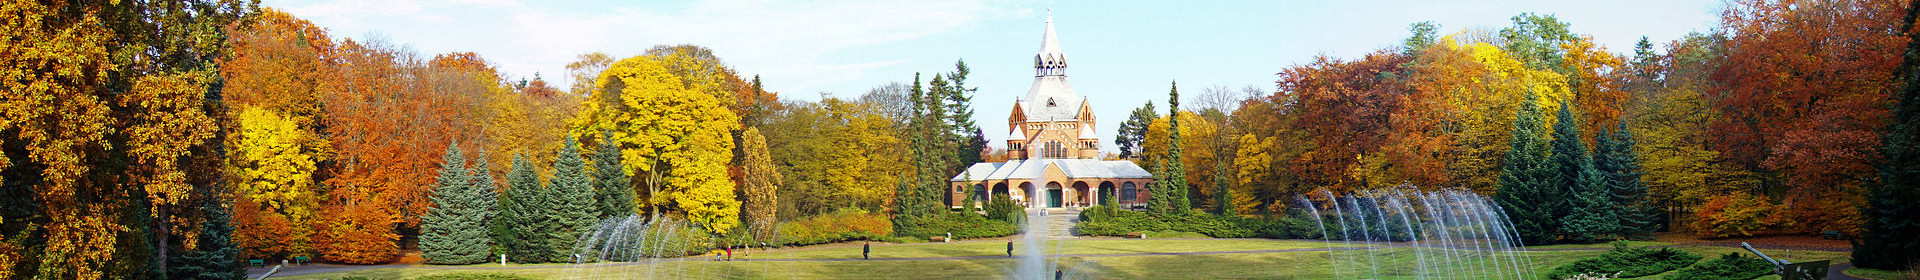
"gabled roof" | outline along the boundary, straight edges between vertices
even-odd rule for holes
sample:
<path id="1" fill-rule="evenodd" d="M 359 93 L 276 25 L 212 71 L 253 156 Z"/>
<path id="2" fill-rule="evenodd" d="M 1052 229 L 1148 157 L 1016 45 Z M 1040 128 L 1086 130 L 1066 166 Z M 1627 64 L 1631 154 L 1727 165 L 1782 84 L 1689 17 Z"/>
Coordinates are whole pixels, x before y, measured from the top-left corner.
<path id="1" fill-rule="evenodd" d="M 1018 179 L 1037 179 L 1043 176 L 1045 171 L 1049 166 L 1058 168 L 1069 178 L 1115 178 L 1122 179 L 1151 178 L 1152 175 L 1132 162 L 1123 160 L 1113 161 L 1105 161 L 1093 159 L 1034 159 L 1030 160 L 1013 160 L 1002 163 L 978 163 L 970 167 L 964 172 L 949 180 L 957 182 L 971 180 L 976 181 Z"/>

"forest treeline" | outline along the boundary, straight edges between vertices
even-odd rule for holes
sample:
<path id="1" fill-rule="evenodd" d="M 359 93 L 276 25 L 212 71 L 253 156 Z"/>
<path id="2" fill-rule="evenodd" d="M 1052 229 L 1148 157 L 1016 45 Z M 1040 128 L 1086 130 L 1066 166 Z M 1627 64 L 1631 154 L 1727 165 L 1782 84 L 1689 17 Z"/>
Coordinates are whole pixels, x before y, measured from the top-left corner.
<path id="1" fill-rule="evenodd" d="M 660 215 L 686 220 L 715 235 L 769 230 L 769 223 L 884 212 L 917 224 L 945 214 L 946 178 L 971 163 L 1003 159 L 974 122 L 967 66 L 848 97 L 822 96 L 817 102 L 781 98 L 701 46 L 666 44 L 629 57 L 588 52 L 567 65 L 570 88 L 556 88 L 540 74 L 516 78 L 475 53 L 422 54 L 380 39 L 338 39 L 306 20 L 247 1 L 122 1 L 95 2 L 13 1 L 0 6 L 0 88 L 0 156 L 0 278 L 73 279 L 126 278 L 238 278 L 243 260 L 303 257 L 350 264 L 390 263 L 412 246 L 443 246 L 437 223 L 478 223 L 454 214 L 468 207 L 521 209 L 480 218 L 563 220 L 549 229 L 581 230 L 585 216 Z M 1913 137 L 1915 45 L 1912 4 L 1886 0 L 1742 1 L 1729 5 L 1718 27 L 1659 44 L 1645 40 L 1621 54 L 1596 45 L 1575 26 L 1544 14 L 1519 14 L 1508 27 L 1447 31 L 1431 23 L 1415 23 L 1404 43 L 1355 58 L 1322 57 L 1278 70 L 1275 87 L 1206 87 L 1169 118 L 1150 102 L 1128 117 L 1115 139 L 1120 157 L 1159 167 L 1172 158 L 1188 193 L 1174 209 L 1197 208 L 1251 216 L 1285 214 L 1301 194 L 1394 188 L 1465 189 L 1492 196 L 1523 178 L 1501 178 L 1516 157 L 1609 171 L 1599 177 L 1631 173 L 1648 195 L 1633 206 L 1687 211 L 1680 229 L 1715 236 L 1837 231 L 1867 236 L 1864 266 L 1894 267 L 1914 261 L 1914 211 Z M 567 201 L 562 213 L 516 216 Z"/>

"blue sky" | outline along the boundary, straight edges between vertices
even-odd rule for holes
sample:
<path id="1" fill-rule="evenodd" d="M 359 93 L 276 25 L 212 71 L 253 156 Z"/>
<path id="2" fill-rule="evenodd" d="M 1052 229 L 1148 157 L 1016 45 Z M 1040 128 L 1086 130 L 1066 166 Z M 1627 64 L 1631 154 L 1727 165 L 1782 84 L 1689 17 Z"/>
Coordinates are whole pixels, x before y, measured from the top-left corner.
<path id="1" fill-rule="evenodd" d="M 1276 72 L 1323 54 L 1348 59 L 1401 42 L 1410 23 L 1435 20 L 1445 33 L 1508 27 L 1510 17 L 1523 12 L 1552 14 L 1615 53 L 1628 53 L 1641 35 L 1660 45 L 1693 31 L 1705 32 L 1717 24 L 1724 2 L 1693 0 L 1549 1 L 1125 1 L 903 0 L 795 1 L 720 0 L 706 1 L 350 0 L 265 0 L 264 5 L 287 11 L 329 29 L 335 38 L 381 38 L 428 54 L 475 51 L 511 76 L 530 77 L 537 73 L 549 81 L 565 84 L 564 65 L 582 52 L 603 51 L 618 57 L 633 56 L 653 45 L 689 43 L 706 46 L 744 75 L 761 75 L 767 88 L 791 99 L 816 100 L 823 95 L 855 97 L 878 85 L 951 70 L 953 61 L 964 58 L 973 70 L 968 83 L 981 89 L 974 98 L 977 121 L 995 146 L 1001 146 L 1008 131 L 1004 121 L 1014 100 L 1025 95 L 1032 78 L 1032 56 L 1039 46 L 1044 20 L 1051 7 L 1063 49 L 1072 63 L 1067 73 L 1079 94 L 1092 100 L 1101 137 L 1110 137 L 1131 110 L 1151 99 L 1164 111 L 1169 82 L 1178 80 L 1184 98 L 1196 95 L 1209 85 L 1238 89 L 1252 84 L 1271 91 Z"/>

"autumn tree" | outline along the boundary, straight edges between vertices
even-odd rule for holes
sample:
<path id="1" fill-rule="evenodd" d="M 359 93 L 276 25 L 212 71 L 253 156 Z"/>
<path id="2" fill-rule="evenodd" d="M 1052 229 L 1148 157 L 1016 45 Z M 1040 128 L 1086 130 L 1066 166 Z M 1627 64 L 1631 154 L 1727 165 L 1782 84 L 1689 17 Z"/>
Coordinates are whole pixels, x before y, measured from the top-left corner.
<path id="1" fill-rule="evenodd" d="M 240 231 L 236 237 L 249 252 L 274 256 L 311 252 L 311 225 L 318 209 L 319 198 L 314 180 L 317 170 L 316 161 L 306 145 L 315 143 L 298 122 L 266 109 L 248 106 L 240 110 L 237 120 L 239 130 L 230 134 L 227 170 L 229 181 L 235 188 L 234 198 L 248 201 L 236 205 L 234 211 L 245 212 L 237 225 Z"/>
<path id="2" fill-rule="evenodd" d="M 1852 206 L 1864 202 L 1860 191 L 1872 182 L 1873 162 L 1878 161 L 1882 129 L 1889 118 L 1889 93 L 1897 91 L 1894 74 L 1908 39 L 1901 34 L 1903 7 L 1898 1 L 1841 1 L 1779 2 L 1755 0 L 1731 5 L 1720 27 L 1729 33 L 1721 60 L 1711 72 L 1714 87 L 1708 91 L 1715 112 L 1724 116 L 1708 126 L 1710 147 L 1729 163 L 1758 175 L 1760 185 L 1748 191 L 1780 194 L 1799 232 L 1814 233 L 1830 230 L 1856 231 L 1861 219 Z"/>
<path id="3" fill-rule="evenodd" d="M 759 128 L 748 128 L 743 134 L 742 148 L 746 153 L 743 172 L 746 176 L 743 183 L 747 200 L 742 203 L 742 221 L 758 231 L 753 233 L 758 238 L 771 238 L 773 228 L 778 222 L 777 211 L 779 207 L 777 195 L 783 180 L 782 174 L 778 171 L 769 155 L 766 137 L 760 133 Z"/>
<path id="4" fill-rule="evenodd" d="M 661 47 L 645 55 L 620 60 L 602 73 L 595 91 L 575 129 L 577 135 L 584 135 L 588 131 L 605 131 L 621 146 L 627 169 L 635 173 L 646 188 L 644 204 L 655 214 L 663 209 L 679 211 L 695 222 L 723 233 L 737 224 L 739 207 L 727 169 L 733 150 L 732 131 L 739 128 L 738 117 L 726 108 L 733 101 L 726 78 L 715 76 L 730 73 L 702 47 L 680 48 Z"/>
<path id="5" fill-rule="evenodd" d="M 917 176 L 911 164 L 903 133 L 906 117 L 893 118 L 887 108 L 889 100 L 905 101 L 907 86 L 878 87 L 859 99 L 826 98 L 817 102 L 792 101 L 761 130 L 768 140 L 768 154 L 785 181 L 779 189 L 781 216 L 826 214 L 847 206 L 877 212 L 892 208 L 890 202 L 895 195 L 894 184 L 902 178 Z"/>

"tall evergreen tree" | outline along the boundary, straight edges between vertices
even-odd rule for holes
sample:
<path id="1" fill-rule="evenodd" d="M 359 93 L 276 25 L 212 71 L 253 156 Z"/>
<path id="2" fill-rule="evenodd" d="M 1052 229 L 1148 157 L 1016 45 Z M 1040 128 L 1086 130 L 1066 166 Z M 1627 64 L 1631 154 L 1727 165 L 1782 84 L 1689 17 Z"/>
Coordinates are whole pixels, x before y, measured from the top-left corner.
<path id="1" fill-rule="evenodd" d="M 1213 174 L 1213 190 L 1214 194 L 1212 197 L 1215 214 L 1228 216 L 1237 215 L 1233 197 L 1229 187 L 1233 182 L 1227 178 L 1226 164 L 1217 164 Z"/>
<path id="2" fill-rule="evenodd" d="M 625 217 L 634 214 L 633 203 L 634 196 L 629 177 L 623 168 L 623 156 L 618 146 L 612 141 L 610 136 L 603 132 L 599 147 L 594 156 L 594 167 L 595 199 L 597 203 L 597 213 L 601 219 Z"/>
<path id="3" fill-rule="evenodd" d="M 1173 195 L 1168 193 L 1172 188 L 1165 184 L 1169 179 L 1166 160 L 1157 158 L 1155 159 L 1150 159 L 1153 163 L 1151 167 L 1152 182 L 1148 183 L 1147 190 L 1149 195 L 1147 205 L 1148 214 L 1161 215 L 1165 215 L 1173 212 Z"/>
<path id="4" fill-rule="evenodd" d="M 468 264 L 486 262 L 491 250 L 484 214 L 491 209 L 480 209 L 478 203 L 487 199 L 473 183 L 473 171 L 466 166 L 464 156 L 458 146 L 451 143 L 443 159 L 435 187 L 429 198 L 433 205 L 421 216 L 421 231 L 419 237 L 419 246 L 427 263 L 438 264 Z"/>
<path id="5" fill-rule="evenodd" d="M 1646 186 L 1641 179 L 1641 172 L 1632 132 L 1627 129 L 1626 125 L 1623 121 L 1613 132 L 1602 131 L 1596 136 L 1595 165 L 1606 179 L 1606 185 L 1611 197 L 1611 204 L 1618 221 L 1614 231 L 1616 235 L 1623 238 L 1644 238 L 1660 228 L 1657 219 L 1658 210 L 1653 203 L 1649 202 Z"/>
<path id="6" fill-rule="evenodd" d="M 1560 107 L 1553 133 L 1552 150 L 1548 163 L 1556 169 L 1554 186 L 1564 188 L 1565 195 L 1561 197 L 1547 197 L 1542 199 L 1564 199 L 1555 212 L 1560 218 L 1560 233 L 1569 241 L 1586 243 L 1599 240 L 1602 236 L 1613 232 L 1613 226 L 1618 224 L 1610 205 L 1612 201 L 1605 183 L 1605 179 L 1594 165 L 1580 135 L 1576 117 L 1572 112 L 1571 102 Z"/>
<path id="7" fill-rule="evenodd" d="M 495 240 L 502 248 L 509 260 L 519 263 L 541 263 L 552 259 L 549 255 L 553 252 L 543 240 L 547 238 L 546 234 L 553 229 L 553 205 L 547 201 L 549 197 L 532 166 L 522 155 L 516 154 L 507 177 L 509 186 L 502 202 L 500 217 L 493 222 L 504 223 L 505 231 L 501 239 Z"/>
<path id="8" fill-rule="evenodd" d="M 547 245 L 552 252 L 548 257 L 550 262 L 574 262 L 573 253 L 573 246 L 580 237 L 583 231 L 592 231 L 598 221 L 598 209 L 594 195 L 592 177 L 587 173 L 586 164 L 581 156 L 577 141 L 569 136 L 564 141 L 563 148 L 559 151 L 553 167 L 553 177 L 547 188 L 548 200 L 551 210 L 552 228 L 545 232 Z"/>
<path id="9" fill-rule="evenodd" d="M 1146 104 L 1132 111 L 1128 119 L 1121 123 L 1115 137 L 1114 143 L 1120 150 L 1120 158 L 1132 158 L 1144 154 L 1140 149 L 1145 139 L 1146 131 L 1153 120 L 1159 116 L 1150 99 Z"/>
<path id="10" fill-rule="evenodd" d="M 232 239 L 232 234 L 235 229 L 227 202 L 232 198 L 219 191 L 206 191 L 198 193 L 206 199 L 201 199 L 201 211 L 205 216 L 200 226 L 197 247 L 186 251 L 180 257 L 168 259 L 171 263 L 167 268 L 167 276 L 178 279 L 244 279 L 245 267 L 240 263 L 238 246 Z M 216 187 L 203 188 L 210 190 L 221 189 Z"/>
<path id="11" fill-rule="evenodd" d="M 1920 32 L 1915 32 L 1913 23 L 1920 14 L 1920 0 L 1911 3 L 1901 24 L 1909 40 L 1902 63 L 1896 70 L 1904 86 L 1896 97 L 1894 116 L 1889 130 L 1883 135 L 1878 184 L 1869 185 L 1866 196 L 1867 204 L 1862 211 L 1865 217 L 1862 235 L 1854 243 L 1853 262 L 1860 267 L 1882 269 L 1900 269 L 1920 263 L 1920 226 L 1920 206 L 1913 203 L 1920 200 Z"/>
<path id="12" fill-rule="evenodd" d="M 1163 185 L 1169 188 L 1168 194 L 1173 195 L 1171 203 L 1173 213 L 1184 213 L 1191 209 L 1192 205 L 1189 196 L 1189 184 L 1186 178 L 1186 169 L 1183 162 L 1183 144 L 1179 121 L 1179 94 L 1176 81 L 1170 85 L 1169 108 L 1169 126 L 1168 130 L 1169 140 L 1169 149 L 1166 162 L 1167 168 L 1162 171 L 1167 173 L 1167 179 Z"/>
<path id="13" fill-rule="evenodd" d="M 1535 94 L 1529 94 L 1516 114 L 1510 138 L 1510 147 L 1501 165 L 1502 171 L 1499 176 L 1499 186 L 1494 198 L 1508 214 L 1514 229 L 1525 244 L 1540 245 L 1550 244 L 1556 238 L 1559 221 L 1553 210 L 1559 205 L 1561 192 L 1555 184 L 1556 175 L 1552 165 L 1547 162 L 1549 147 L 1547 141 L 1542 138 L 1545 129 Z"/>
<path id="14" fill-rule="evenodd" d="M 981 153 L 986 148 L 987 142 L 983 132 L 973 119 L 974 111 L 971 107 L 971 97 L 978 88 L 969 88 L 964 84 L 970 73 L 970 69 L 962 59 L 955 63 L 955 70 L 946 74 L 948 85 L 942 97 L 947 115 L 946 123 L 951 129 L 956 142 L 955 159 L 956 172 L 961 168 L 977 163 L 982 162 Z"/>
<path id="15" fill-rule="evenodd" d="M 481 224 L 487 228 L 486 238 L 490 241 L 489 247 L 493 248 L 495 253 L 503 252 L 502 240 L 509 240 L 508 233 L 510 229 L 505 222 L 495 222 L 501 219 L 505 203 L 505 196 L 501 195 L 499 186 L 496 179 L 492 176 L 487 153 L 483 148 L 468 169 L 472 172 L 468 176 L 470 188 L 478 195 L 472 199 L 473 209 L 479 210 Z"/>

